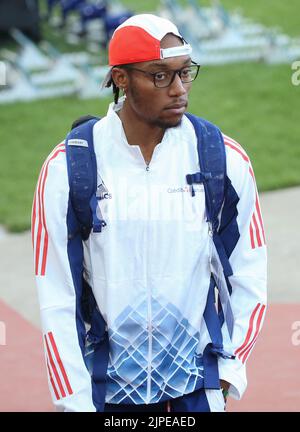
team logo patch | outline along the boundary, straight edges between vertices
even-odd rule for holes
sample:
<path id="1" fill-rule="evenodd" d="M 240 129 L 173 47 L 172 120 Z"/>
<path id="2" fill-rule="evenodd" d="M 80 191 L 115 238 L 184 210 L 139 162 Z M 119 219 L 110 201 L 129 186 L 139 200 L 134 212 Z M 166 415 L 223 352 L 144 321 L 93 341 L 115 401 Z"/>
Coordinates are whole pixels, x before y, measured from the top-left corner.
<path id="1" fill-rule="evenodd" d="M 110 194 L 103 181 L 101 181 L 101 182 L 97 187 L 96 196 L 99 201 L 105 199 L 112 199 L 112 195 Z"/>
<path id="2" fill-rule="evenodd" d="M 80 139 L 70 139 L 72 140 L 68 140 L 68 145 L 71 146 L 88 147 L 88 142 L 86 140 Z"/>

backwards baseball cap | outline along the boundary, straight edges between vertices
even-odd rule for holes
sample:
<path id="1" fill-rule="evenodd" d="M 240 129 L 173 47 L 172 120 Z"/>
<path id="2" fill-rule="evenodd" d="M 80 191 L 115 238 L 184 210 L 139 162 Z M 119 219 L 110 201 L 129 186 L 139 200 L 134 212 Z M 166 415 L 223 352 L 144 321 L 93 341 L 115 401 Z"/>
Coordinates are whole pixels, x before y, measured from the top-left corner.
<path id="1" fill-rule="evenodd" d="M 157 60 L 191 54 L 193 48 L 187 44 L 177 28 L 173 23 L 166 19 L 152 14 L 140 14 L 131 17 L 122 23 L 114 32 L 109 44 L 109 65 L 113 67 L 119 65 Z M 160 42 L 167 33 L 171 33 L 178 37 L 182 40 L 183 45 L 164 49 L 160 48 Z M 102 88 L 111 86 L 111 68 L 102 83 Z"/>

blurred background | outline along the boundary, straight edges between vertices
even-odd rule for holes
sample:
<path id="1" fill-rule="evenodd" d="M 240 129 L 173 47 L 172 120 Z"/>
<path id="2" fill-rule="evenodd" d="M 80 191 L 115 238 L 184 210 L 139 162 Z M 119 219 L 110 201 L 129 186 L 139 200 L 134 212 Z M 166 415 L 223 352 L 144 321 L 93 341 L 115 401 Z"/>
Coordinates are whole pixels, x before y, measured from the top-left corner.
<path id="1" fill-rule="evenodd" d="M 178 26 L 186 40 L 193 45 L 193 59 L 203 65 L 190 93 L 190 111 L 217 124 L 223 132 L 238 141 L 250 155 L 260 193 L 269 249 L 269 293 L 270 305 L 264 328 L 249 363 L 249 389 L 242 402 L 229 402 L 229 410 L 262 411 L 300 411 L 300 379 L 296 369 L 300 359 L 300 342 L 295 335 L 300 324 L 300 291 L 299 274 L 300 166 L 299 123 L 300 95 L 300 0 L 260 0 L 224 0 L 220 1 L 200 0 L 121 0 L 0 0 L 0 275 L 0 411 L 20 411 L 51 410 L 42 355 L 38 305 L 34 282 L 29 230 L 32 200 L 37 179 L 42 163 L 53 147 L 64 139 L 74 119 L 86 114 L 104 116 L 113 97 L 110 90 L 100 91 L 100 83 L 107 70 L 107 43 L 114 29 L 132 14 L 143 12 L 155 13 L 170 19 Z M 19 392 L 12 393 L 8 377 L 12 372 Z"/>

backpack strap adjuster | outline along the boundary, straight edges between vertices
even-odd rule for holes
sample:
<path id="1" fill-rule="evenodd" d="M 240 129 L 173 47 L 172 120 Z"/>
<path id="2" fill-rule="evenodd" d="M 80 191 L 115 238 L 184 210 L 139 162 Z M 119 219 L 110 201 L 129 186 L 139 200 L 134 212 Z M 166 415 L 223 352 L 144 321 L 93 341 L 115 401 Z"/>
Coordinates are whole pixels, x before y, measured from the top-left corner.
<path id="1" fill-rule="evenodd" d="M 102 232 L 102 228 L 106 226 L 107 225 L 104 219 L 100 219 L 97 214 L 98 200 L 95 194 L 93 194 L 90 200 L 90 207 L 92 215 L 92 228 L 93 232 L 97 233 Z"/>
<path id="2" fill-rule="evenodd" d="M 191 193 L 192 197 L 195 196 L 195 192 L 193 186 L 193 184 L 202 184 L 211 179 L 212 178 L 212 174 L 209 172 L 196 172 L 198 173 L 191 174 L 187 174 L 186 177 L 187 184 L 191 186 Z"/>

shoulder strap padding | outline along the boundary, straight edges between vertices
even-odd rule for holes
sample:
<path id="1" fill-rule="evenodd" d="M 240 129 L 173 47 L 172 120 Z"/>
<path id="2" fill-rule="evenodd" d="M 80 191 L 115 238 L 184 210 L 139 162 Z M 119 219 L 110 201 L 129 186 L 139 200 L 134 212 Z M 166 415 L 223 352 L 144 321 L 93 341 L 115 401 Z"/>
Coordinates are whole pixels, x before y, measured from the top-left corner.
<path id="1" fill-rule="evenodd" d="M 97 185 L 97 168 L 93 142 L 93 126 L 100 118 L 90 116 L 81 117 L 72 125 L 73 129 L 68 134 L 65 142 L 70 193 L 70 199 L 81 229 L 84 240 L 87 238 L 91 229 L 93 222 L 92 214 L 90 206 L 90 200 L 92 196 L 96 191 Z"/>
<path id="2" fill-rule="evenodd" d="M 212 223 L 213 231 L 217 230 L 219 224 L 218 221 L 218 216 L 223 204 L 225 193 L 226 169 L 226 158 L 224 142 L 222 135 L 218 127 L 208 121 L 188 113 L 186 115 L 193 124 L 197 138 L 197 146 L 201 180 L 204 186 L 206 197 L 206 207 L 208 220 Z"/>
<path id="3" fill-rule="evenodd" d="M 89 115 L 85 115 L 80 117 L 73 122 L 71 126 L 71 130 L 72 130 L 78 126 L 82 124 L 87 122 L 87 121 L 95 119 L 99 120 L 100 118 L 95 116 Z"/>
<path id="4" fill-rule="evenodd" d="M 223 137 L 219 128 L 208 121 L 188 113 L 186 115 L 194 127 L 197 139 L 197 147 L 200 172 L 186 175 L 188 184 L 191 185 L 194 183 L 203 183 L 205 193 L 205 197 L 207 220 L 211 224 L 213 236 L 213 240 L 217 250 L 223 269 L 225 276 L 232 276 L 232 269 L 222 241 L 218 233 L 219 223 L 219 215 L 223 205 L 225 197 L 226 171 L 226 158 L 225 147 Z"/>

